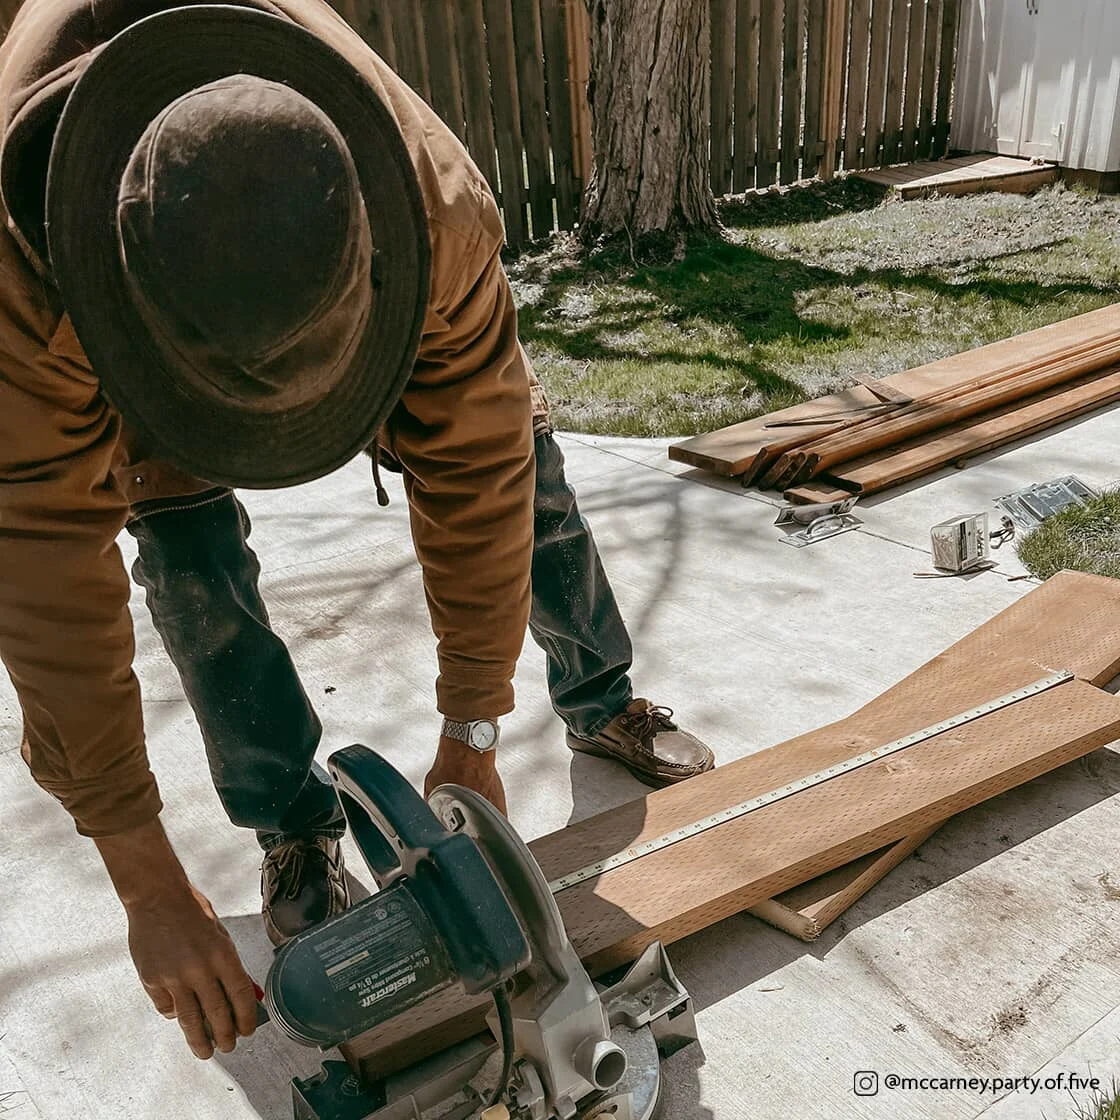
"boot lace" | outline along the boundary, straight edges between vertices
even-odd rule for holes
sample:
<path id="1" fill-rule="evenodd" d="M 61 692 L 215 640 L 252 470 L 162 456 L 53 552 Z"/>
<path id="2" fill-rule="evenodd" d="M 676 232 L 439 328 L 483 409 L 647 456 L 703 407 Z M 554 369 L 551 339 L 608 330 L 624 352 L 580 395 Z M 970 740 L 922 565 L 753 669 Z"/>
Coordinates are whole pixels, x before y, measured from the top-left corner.
<path id="1" fill-rule="evenodd" d="M 619 721 L 623 729 L 648 749 L 655 736 L 661 732 L 678 730 L 677 725 L 672 721 L 673 709 L 663 706 L 651 705 L 642 711 L 624 714 Z"/>
<path id="2" fill-rule="evenodd" d="M 299 895 L 305 876 L 305 869 L 308 857 L 326 859 L 326 854 L 315 844 L 301 839 L 277 846 L 266 857 L 272 862 L 277 880 L 277 893 L 282 893 L 286 899 L 294 899 Z"/>

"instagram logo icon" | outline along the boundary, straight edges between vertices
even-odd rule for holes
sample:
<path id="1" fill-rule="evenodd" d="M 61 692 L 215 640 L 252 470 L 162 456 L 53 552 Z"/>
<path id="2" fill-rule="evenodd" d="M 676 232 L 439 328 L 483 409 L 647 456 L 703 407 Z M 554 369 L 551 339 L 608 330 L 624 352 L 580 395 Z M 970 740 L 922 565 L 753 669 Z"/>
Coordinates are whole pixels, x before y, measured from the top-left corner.
<path id="1" fill-rule="evenodd" d="M 853 1092 L 859 1096 L 873 1096 L 879 1093 L 879 1074 L 874 1071 L 858 1071 L 854 1073 L 853 1084 Z"/>

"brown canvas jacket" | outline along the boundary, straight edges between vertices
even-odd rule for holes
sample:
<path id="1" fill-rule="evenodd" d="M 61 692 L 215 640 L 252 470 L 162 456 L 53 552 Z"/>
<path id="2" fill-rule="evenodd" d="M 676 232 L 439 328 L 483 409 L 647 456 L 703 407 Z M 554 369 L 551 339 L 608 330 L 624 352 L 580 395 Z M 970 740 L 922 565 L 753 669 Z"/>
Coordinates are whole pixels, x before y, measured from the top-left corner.
<path id="1" fill-rule="evenodd" d="M 23 755 L 37 781 L 64 804 L 85 836 L 111 835 L 152 820 L 162 807 L 145 749 L 139 687 L 132 669 L 134 642 L 128 606 L 129 583 L 115 540 L 132 512 L 209 486 L 129 450 L 118 417 L 105 401 L 43 264 L 0 211 L 0 648 L 0 654 L 19 696 L 24 722 Z M 511 681 L 527 625 L 532 531 L 533 455 L 531 414 L 539 428 L 547 424 L 546 406 L 516 337 L 516 315 L 499 255 L 503 237 L 499 212 L 482 178 L 458 141 L 326 3 L 316 0 L 237 0 L 306 26 L 355 65 L 397 119 L 416 168 L 426 206 L 433 250 L 429 308 L 414 374 L 380 441 L 401 466 L 439 656 L 438 709 L 453 718 L 497 717 L 513 709 Z M 27 0 L 0 52 L 0 130 L 34 98 L 47 96 L 75 80 L 93 49 L 131 23 L 179 0 Z"/>

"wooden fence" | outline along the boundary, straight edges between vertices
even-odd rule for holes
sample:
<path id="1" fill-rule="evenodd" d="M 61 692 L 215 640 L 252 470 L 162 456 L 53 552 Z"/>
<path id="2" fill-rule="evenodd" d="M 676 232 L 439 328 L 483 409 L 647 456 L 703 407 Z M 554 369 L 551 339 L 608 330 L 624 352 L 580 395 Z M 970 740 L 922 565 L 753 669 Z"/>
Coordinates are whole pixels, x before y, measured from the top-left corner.
<path id="1" fill-rule="evenodd" d="M 830 174 L 838 167 L 857 169 L 939 156 L 947 149 L 960 0 L 711 0 L 711 184 L 717 195 Z M 589 28 L 586 0 L 334 0 L 339 11 L 437 112 L 465 144 L 499 198 L 511 246 L 575 225 L 590 169 L 590 116 L 587 101 Z M 0 31 L 5 30 L 20 0 L 0 0 Z"/>
<path id="2" fill-rule="evenodd" d="M 947 149 L 960 0 L 711 0 L 711 183 L 717 195 L 832 174 L 835 168 L 858 169 L 939 156 Z M 590 118 L 586 100 L 589 28 L 585 0 L 336 0 L 340 11 L 442 117 L 466 145 L 500 198 L 511 245 L 575 225 L 589 170 Z"/>

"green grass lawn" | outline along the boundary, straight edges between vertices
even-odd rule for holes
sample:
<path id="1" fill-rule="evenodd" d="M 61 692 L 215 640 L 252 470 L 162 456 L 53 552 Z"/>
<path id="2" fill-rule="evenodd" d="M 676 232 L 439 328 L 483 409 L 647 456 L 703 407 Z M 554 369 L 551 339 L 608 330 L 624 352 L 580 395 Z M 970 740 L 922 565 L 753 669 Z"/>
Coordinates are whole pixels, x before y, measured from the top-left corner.
<path id="1" fill-rule="evenodd" d="M 1120 1087 L 1114 1082 L 1108 1091 L 1097 1094 L 1092 1101 L 1078 1107 L 1076 1120 L 1120 1120 Z"/>
<path id="2" fill-rule="evenodd" d="M 723 202 L 724 236 L 637 260 L 619 250 L 587 256 L 573 238 L 558 238 L 545 249 L 522 256 L 509 266 L 524 340 L 552 400 L 559 428 L 631 435 L 685 435 L 705 431 L 852 384 L 854 372 L 881 376 L 1091 310 L 1120 299 L 1120 199 L 1056 187 L 1028 196 L 989 194 L 901 203 L 863 181 L 849 179 Z"/>
<path id="3" fill-rule="evenodd" d="M 1083 571 L 1120 579 L 1120 490 L 1106 492 L 1082 505 L 1074 505 L 1051 516 L 1019 542 L 1017 550 L 1020 559 L 1031 574 L 1044 580 L 1064 569 Z"/>

